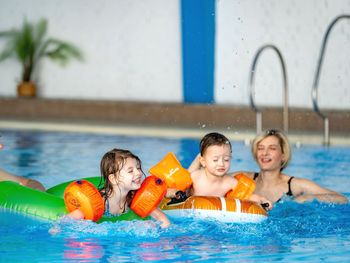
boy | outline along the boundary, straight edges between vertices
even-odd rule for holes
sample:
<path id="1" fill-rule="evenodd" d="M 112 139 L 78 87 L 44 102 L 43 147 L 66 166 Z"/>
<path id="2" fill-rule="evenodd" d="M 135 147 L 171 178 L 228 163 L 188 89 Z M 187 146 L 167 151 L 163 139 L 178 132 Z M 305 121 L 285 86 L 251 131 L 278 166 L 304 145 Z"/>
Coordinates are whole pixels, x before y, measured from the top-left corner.
<path id="1" fill-rule="evenodd" d="M 215 196 L 224 197 L 228 192 L 236 187 L 238 183 L 238 180 L 230 174 L 228 174 L 232 156 L 232 149 L 230 141 L 223 135 L 219 133 L 214 132 L 208 134 L 203 137 L 200 143 L 200 152 L 187 170 L 191 173 L 191 177 L 193 182 L 191 190 L 191 195 L 200 196 Z M 265 198 L 256 194 L 253 194 L 246 199 L 261 204 L 268 209 L 272 209 L 272 203 Z"/>

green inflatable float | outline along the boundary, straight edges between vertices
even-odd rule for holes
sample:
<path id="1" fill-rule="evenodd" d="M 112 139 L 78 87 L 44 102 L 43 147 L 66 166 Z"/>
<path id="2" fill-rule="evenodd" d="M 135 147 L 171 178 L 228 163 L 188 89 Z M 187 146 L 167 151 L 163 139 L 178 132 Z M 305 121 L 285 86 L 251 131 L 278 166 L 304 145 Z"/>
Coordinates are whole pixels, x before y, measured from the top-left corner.
<path id="1" fill-rule="evenodd" d="M 34 216 L 39 218 L 52 220 L 56 220 L 68 213 L 64 201 L 63 196 L 65 188 L 72 182 L 77 180 L 71 180 L 73 181 L 66 182 L 53 187 L 44 192 L 29 188 L 12 181 L 4 181 L 0 182 L 0 207 L 13 211 Z M 105 221 L 114 222 L 122 220 L 145 220 L 130 210 L 128 212 L 118 216 L 104 216 L 96 222 L 98 223 L 105 222 Z M 97 187 L 100 181 L 100 177 L 90 177 L 82 179 L 89 181 Z M 149 219 L 148 217 L 144 219 Z"/>

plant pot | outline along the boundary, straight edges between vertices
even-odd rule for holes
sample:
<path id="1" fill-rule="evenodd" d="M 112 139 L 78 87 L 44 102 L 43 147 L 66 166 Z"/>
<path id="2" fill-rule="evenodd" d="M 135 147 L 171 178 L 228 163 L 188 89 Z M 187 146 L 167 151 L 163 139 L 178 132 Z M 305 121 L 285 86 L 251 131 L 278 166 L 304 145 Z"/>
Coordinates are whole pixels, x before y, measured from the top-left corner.
<path id="1" fill-rule="evenodd" d="M 21 82 L 17 87 L 17 95 L 20 97 L 32 97 L 30 98 L 36 97 L 36 94 L 37 88 L 34 82 Z"/>

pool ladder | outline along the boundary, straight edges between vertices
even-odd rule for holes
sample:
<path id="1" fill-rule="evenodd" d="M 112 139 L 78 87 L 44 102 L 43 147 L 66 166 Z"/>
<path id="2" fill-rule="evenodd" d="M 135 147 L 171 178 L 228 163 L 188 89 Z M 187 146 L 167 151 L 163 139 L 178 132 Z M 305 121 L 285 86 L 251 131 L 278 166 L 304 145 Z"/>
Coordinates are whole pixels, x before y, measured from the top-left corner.
<path id="1" fill-rule="evenodd" d="M 318 88 L 320 73 L 324 56 L 325 51 L 329 35 L 335 24 L 341 20 L 346 19 L 350 19 L 350 15 L 340 15 L 335 18 L 329 25 L 323 38 L 323 40 L 319 57 L 315 76 L 312 89 L 312 96 L 313 108 L 316 113 L 323 119 L 324 123 L 324 135 L 323 144 L 328 146 L 330 143 L 329 124 L 329 120 L 327 115 L 321 111 L 318 105 Z"/>
<path id="2" fill-rule="evenodd" d="M 288 87 L 286 69 L 285 65 L 284 60 L 281 53 L 277 47 L 271 44 L 268 44 L 261 47 L 257 52 L 254 57 L 253 63 L 252 63 L 250 71 L 249 83 L 250 103 L 251 108 L 256 112 L 256 131 L 258 134 L 262 132 L 262 111 L 257 108 L 254 98 L 254 78 L 256 70 L 257 61 L 264 50 L 268 49 L 272 49 L 277 53 L 282 69 L 284 89 L 283 90 L 283 128 L 284 132 L 288 132 L 289 117 L 288 116 Z"/>

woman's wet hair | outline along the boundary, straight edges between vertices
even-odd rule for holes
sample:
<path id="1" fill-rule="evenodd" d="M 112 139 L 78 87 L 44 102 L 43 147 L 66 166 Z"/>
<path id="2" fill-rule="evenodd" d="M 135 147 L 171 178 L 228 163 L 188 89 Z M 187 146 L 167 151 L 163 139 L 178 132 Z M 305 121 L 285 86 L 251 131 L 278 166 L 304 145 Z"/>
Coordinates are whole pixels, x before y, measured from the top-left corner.
<path id="1" fill-rule="evenodd" d="M 232 147 L 230 142 L 228 139 L 228 138 L 221 134 L 216 132 L 206 134 L 201 140 L 200 143 L 200 153 L 202 157 L 205 153 L 208 147 L 216 145 L 216 146 L 227 145 L 230 147 L 230 152 L 232 151 Z"/>
<path id="2" fill-rule="evenodd" d="M 278 130 L 274 129 L 270 129 L 265 132 L 255 137 L 252 144 L 252 153 L 256 161 L 257 161 L 257 151 L 259 143 L 264 139 L 271 136 L 274 136 L 278 139 L 283 155 L 284 153 L 285 159 L 281 165 L 281 171 L 285 168 L 286 168 L 291 158 L 291 149 L 290 144 L 285 134 L 282 132 Z"/>
<path id="3" fill-rule="evenodd" d="M 100 164 L 101 180 L 99 186 L 100 192 L 105 201 L 111 196 L 113 192 L 113 188 L 111 183 L 109 179 L 109 175 L 112 174 L 114 175 L 117 182 L 119 182 L 119 174 L 126 162 L 127 158 L 135 159 L 143 174 L 144 174 L 141 168 L 141 161 L 138 156 L 134 155 L 131 151 L 120 149 L 115 148 L 105 153 L 101 160 Z M 130 191 L 127 196 L 126 201 L 128 205 L 130 204 L 134 195 L 136 191 Z M 120 188 L 118 183 L 117 186 Z"/>

